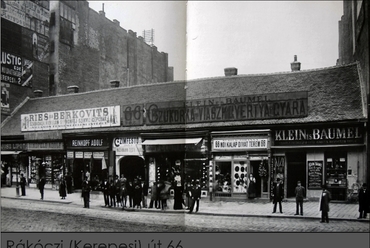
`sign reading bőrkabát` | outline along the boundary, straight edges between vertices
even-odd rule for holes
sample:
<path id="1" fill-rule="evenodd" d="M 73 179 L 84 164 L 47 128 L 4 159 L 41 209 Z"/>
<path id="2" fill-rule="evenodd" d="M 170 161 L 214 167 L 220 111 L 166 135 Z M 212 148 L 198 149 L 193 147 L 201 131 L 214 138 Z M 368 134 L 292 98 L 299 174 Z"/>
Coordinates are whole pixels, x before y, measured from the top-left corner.
<path id="1" fill-rule="evenodd" d="M 308 116 L 308 96 L 307 92 L 287 92 L 285 93 L 277 93 L 269 94 L 236 96 L 202 99 L 185 101 L 171 102 L 151 103 L 139 105 L 123 106 L 123 125 L 130 126 L 145 122 L 146 125 L 177 124 L 182 124 L 210 122 L 239 121 L 265 119 L 297 118 Z"/>
<path id="2" fill-rule="evenodd" d="M 107 107 L 102 107 L 83 109 L 60 111 L 26 114 L 21 114 L 21 131 L 55 130 L 62 129 L 94 128 L 105 127 L 120 126 L 120 106 L 109 106 Z"/>
<path id="3" fill-rule="evenodd" d="M 329 127 L 314 127 L 308 128 L 286 129 L 274 130 L 273 138 L 275 146 L 294 145 L 319 145 L 342 144 L 363 144 L 363 136 L 364 128 L 360 126 L 331 126 Z"/>

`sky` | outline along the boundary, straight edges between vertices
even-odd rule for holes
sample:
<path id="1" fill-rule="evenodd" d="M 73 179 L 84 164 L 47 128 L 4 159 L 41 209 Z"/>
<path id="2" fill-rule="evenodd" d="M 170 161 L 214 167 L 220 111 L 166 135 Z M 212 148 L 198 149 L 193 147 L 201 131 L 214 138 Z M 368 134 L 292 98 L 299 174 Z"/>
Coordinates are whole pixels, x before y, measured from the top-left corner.
<path id="1" fill-rule="evenodd" d="M 343 13 L 343 1 L 194 1 L 89 1 L 89 7 L 97 11 L 102 10 L 102 2 L 106 16 L 110 20 L 117 19 L 124 29 L 136 32 L 138 36 L 142 36 L 143 30 L 154 29 L 154 44 L 160 52 L 168 53 L 169 65 L 174 67 L 174 80 L 188 80 L 212 77 L 224 76 L 224 68 L 231 67 L 238 67 L 238 74 L 259 74 L 291 71 L 290 66 L 296 54 L 302 70 L 306 70 L 334 66 L 338 57 L 338 23 Z"/>

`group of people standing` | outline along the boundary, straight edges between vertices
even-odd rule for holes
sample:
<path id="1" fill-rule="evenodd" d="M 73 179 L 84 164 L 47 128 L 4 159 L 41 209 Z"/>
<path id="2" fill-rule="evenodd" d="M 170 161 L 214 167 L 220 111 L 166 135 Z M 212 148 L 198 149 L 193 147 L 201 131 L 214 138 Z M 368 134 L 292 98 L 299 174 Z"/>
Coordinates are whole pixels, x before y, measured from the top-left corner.
<path id="1" fill-rule="evenodd" d="M 138 208 L 147 207 L 147 203 L 148 187 L 146 182 L 142 180 L 140 176 L 137 177 L 132 180 L 127 180 L 122 174 L 120 178 L 116 175 L 114 179 L 104 179 L 100 186 L 102 192 L 104 196 L 104 202 L 106 207 Z"/>

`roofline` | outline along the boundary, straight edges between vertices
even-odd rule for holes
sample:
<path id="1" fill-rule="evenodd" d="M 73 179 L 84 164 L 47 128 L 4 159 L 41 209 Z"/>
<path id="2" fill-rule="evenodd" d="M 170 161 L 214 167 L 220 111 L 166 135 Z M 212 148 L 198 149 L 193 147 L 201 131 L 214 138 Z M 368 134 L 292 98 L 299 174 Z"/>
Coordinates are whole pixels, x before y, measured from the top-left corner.
<path id="1" fill-rule="evenodd" d="M 214 79 L 227 78 L 249 77 L 268 76 L 290 74 L 304 73 L 326 70 L 335 69 L 353 66 L 357 64 L 357 62 L 347 64 L 343 65 L 337 65 L 326 67 L 310 69 L 305 70 L 293 71 L 276 72 L 268 73 L 245 74 L 241 74 L 230 76 L 219 76 L 203 78 L 193 79 L 189 80 L 185 80 L 185 82 L 199 81 L 206 80 Z"/>
<path id="2" fill-rule="evenodd" d="M 27 96 L 13 111 L 1 124 L 1 128 L 3 128 L 3 127 L 15 114 L 22 106 L 23 108 L 23 104 L 24 106 L 29 99 L 30 101 L 30 97 Z"/>

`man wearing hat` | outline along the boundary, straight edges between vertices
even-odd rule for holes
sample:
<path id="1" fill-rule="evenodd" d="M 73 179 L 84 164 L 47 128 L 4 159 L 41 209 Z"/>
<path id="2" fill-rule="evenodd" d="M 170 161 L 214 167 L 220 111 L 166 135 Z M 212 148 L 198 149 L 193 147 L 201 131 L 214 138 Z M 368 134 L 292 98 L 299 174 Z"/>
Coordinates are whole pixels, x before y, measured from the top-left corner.
<path id="1" fill-rule="evenodd" d="M 280 178 L 277 178 L 277 183 L 274 185 L 273 190 L 273 195 L 272 193 L 274 207 L 273 208 L 273 213 L 276 213 L 276 209 L 277 203 L 279 203 L 279 207 L 280 213 L 284 213 L 282 211 L 282 206 L 281 202 L 284 196 L 284 192 L 283 185 L 281 183 Z"/>
<path id="2" fill-rule="evenodd" d="M 198 180 L 196 180 L 194 185 L 192 189 L 191 189 L 189 193 L 191 198 L 192 199 L 190 208 L 189 213 L 192 213 L 194 208 L 195 204 L 197 204 L 196 208 L 196 212 L 200 211 L 199 210 L 199 204 L 201 196 L 201 192 L 200 181 Z"/>
<path id="3" fill-rule="evenodd" d="M 328 217 L 329 209 L 329 203 L 331 199 L 331 194 L 327 189 L 327 187 L 324 183 L 324 185 L 322 185 L 322 192 L 320 196 L 319 205 L 319 209 L 321 212 L 321 223 L 325 223 L 325 222 L 329 223 L 329 215 Z"/>
<path id="4" fill-rule="evenodd" d="M 299 209 L 300 211 L 300 215 L 304 216 L 303 215 L 303 200 L 305 197 L 305 188 L 302 186 L 300 181 L 297 182 L 297 187 L 295 188 L 296 202 L 296 214 L 294 215 L 299 215 Z"/>
<path id="5" fill-rule="evenodd" d="M 359 218 L 357 219 L 366 218 L 367 218 L 367 213 L 369 212 L 370 208 L 370 192 L 368 188 L 367 190 L 367 184 L 365 183 L 364 182 L 362 186 L 359 190 L 358 201 L 359 199 Z"/>

